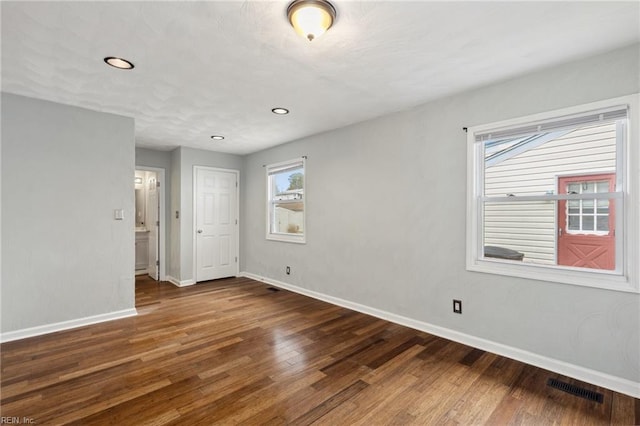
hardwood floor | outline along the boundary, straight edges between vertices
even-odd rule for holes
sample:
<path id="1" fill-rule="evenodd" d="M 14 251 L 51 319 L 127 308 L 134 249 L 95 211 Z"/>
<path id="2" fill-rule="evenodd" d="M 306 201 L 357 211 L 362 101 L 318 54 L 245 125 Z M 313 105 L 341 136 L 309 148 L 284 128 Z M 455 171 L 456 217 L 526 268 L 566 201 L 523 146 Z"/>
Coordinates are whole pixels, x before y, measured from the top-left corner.
<path id="1" fill-rule="evenodd" d="M 200 424 L 330 425 L 531 424 L 640 424 L 640 400 L 554 374 L 531 366 L 283 290 L 277 291 L 264 284 L 244 278 L 225 279 L 183 288 L 145 278 L 138 278 L 136 292 L 138 316 L 23 340 L 2 344 L 1 416 L 30 420 L 35 424 L 123 425 Z M 556 378 L 604 394 L 603 404 L 587 400 L 547 386 L 548 378 Z"/>

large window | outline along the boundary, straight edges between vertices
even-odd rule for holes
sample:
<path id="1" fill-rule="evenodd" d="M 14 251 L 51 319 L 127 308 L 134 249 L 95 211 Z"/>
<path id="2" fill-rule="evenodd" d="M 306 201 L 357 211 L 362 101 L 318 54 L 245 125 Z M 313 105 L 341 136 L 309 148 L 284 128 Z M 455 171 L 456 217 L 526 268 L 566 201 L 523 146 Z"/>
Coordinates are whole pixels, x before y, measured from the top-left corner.
<path id="1" fill-rule="evenodd" d="M 469 176 L 467 269 L 477 271 L 637 292 L 637 283 L 629 277 L 638 271 L 630 256 L 638 254 L 637 197 L 629 192 L 628 175 L 637 180 L 637 148 L 629 145 L 630 109 L 636 98 L 628 97 L 511 121 L 470 128 L 468 132 L 470 171 Z"/>
<path id="2" fill-rule="evenodd" d="M 302 158 L 290 161 L 267 166 L 267 189 L 268 209 L 267 220 L 267 239 L 303 243 L 305 242 L 305 160 Z"/>

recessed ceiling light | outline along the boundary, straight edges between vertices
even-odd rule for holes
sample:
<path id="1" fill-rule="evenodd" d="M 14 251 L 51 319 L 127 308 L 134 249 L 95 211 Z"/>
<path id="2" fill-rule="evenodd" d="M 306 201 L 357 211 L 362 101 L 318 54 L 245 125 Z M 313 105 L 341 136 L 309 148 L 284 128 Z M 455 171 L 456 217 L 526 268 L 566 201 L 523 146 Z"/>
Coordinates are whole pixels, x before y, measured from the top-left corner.
<path id="1" fill-rule="evenodd" d="M 289 110 L 285 108 L 277 107 L 278 108 L 274 108 L 271 110 L 274 114 L 283 115 L 288 114 L 289 112 Z"/>
<path id="2" fill-rule="evenodd" d="M 133 63 L 127 60 L 121 58 L 115 57 L 105 57 L 104 62 L 113 67 L 120 69 L 124 69 L 126 70 L 133 69 L 134 67 Z"/>
<path id="3" fill-rule="evenodd" d="M 224 136 L 218 135 L 213 135 L 212 134 L 211 139 L 218 140 L 223 140 L 224 138 Z"/>

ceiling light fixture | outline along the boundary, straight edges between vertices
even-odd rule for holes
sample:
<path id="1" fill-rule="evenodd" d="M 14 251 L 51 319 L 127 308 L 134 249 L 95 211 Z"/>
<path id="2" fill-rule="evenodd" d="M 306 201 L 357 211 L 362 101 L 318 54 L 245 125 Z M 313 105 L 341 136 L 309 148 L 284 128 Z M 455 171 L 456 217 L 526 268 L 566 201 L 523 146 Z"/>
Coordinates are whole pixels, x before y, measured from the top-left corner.
<path id="1" fill-rule="evenodd" d="M 211 139 L 218 140 L 223 140 L 225 139 L 224 136 L 218 135 L 213 135 L 212 134 Z"/>
<path id="2" fill-rule="evenodd" d="M 273 108 L 271 111 L 275 114 L 281 115 L 285 115 L 289 113 L 289 110 L 285 108 L 277 107 L 278 108 Z"/>
<path id="3" fill-rule="evenodd" d="M 133 69 L 134 67 L 133 63 L 127 60 L 121 58 L 115 57 L 105 57 L 104 62 L 113 67 L 120 69 L 124 69 L 126 70 Z"/>
<path id="4" fill-rule="evenodd" d="M 332 4 L 325 0 L 295 0 L 288 6 L 287 13 L 288 19 L 295 30 L 301 35 L 311 41 L 326 32 L 332 25 L 336 18 L 336 10 Z"/>

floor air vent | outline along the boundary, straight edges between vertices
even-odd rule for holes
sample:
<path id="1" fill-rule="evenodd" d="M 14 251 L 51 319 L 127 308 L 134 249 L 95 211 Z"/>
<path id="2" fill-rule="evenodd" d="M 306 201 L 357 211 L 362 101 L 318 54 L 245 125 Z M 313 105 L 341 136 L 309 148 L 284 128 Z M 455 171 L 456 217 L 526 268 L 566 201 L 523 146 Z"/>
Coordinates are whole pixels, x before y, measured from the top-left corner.
<path id="1" fill-rule="evenodd" d="M 574 385 L 555 379 L 551 378 L 547 380 L 547 385 L 567 393 L 592 401 L 603 403 L 603 394 L 596 392 Z"/>
<path id="2" fill-rule="evenodd" d="M 266 289 L 272 292 L 279 292 L 280 290 L 280 289 L 273 287 L 269 287 Z"/>

